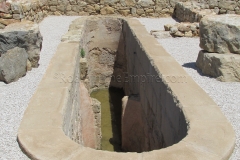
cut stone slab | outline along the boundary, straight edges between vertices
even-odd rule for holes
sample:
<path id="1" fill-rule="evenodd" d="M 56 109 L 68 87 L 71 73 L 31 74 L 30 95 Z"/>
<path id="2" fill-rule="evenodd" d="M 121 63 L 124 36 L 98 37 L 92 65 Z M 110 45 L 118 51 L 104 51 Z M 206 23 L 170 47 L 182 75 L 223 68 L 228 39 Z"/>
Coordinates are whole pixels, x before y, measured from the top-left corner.
<path id="1" fill-rule="evenodd" d="M 228 53 L 233 53 L 240 54 L 240 15 L 235 15 L 225 14 L 227 15 L 222 15 L 208 16 L 203 18 L 200 23 L 200 47 L 205 50 L 209 52 L 219 53 L 223 54 Z"/>
<path id="2" fill-rule="evenodd" d="M 27 65 L 28 55 L 25 49 L 23 48 L 16 47 L 14 48 L 9 50 L 1 57 L 0 58 L 0 81 L 4 81 L 5 83 L 9 83 L 17 80 L 26 74 L 27 69 Z"/>
<path id="3" fill-rule="evenodd" d="M 209 53 L 203 50 L 199 52 L 198 57 L 196 63 L 197 67 L 201 70 L 204 75 L 206 75 L 217 78 L 218 80 L 226 82 L 240 82 L 240 55 L 236 54 L 227 54 Z"/>
<path id="4" fill-rule="evenodd" d="M 16 47 L 24 48 L 27 51 L 29 60 L 31 63 L 32 67 L 38 67 L 38 62 L 40 58 L 40 53 L 42 42 L 42 36 L 39 30 L 38 24 L 28 21 L 23 21 L 25 22 L 14 23 L 9 25 L 2 30 L 0 30 L 0 55 L 5 54 L 7 51 Z"/>

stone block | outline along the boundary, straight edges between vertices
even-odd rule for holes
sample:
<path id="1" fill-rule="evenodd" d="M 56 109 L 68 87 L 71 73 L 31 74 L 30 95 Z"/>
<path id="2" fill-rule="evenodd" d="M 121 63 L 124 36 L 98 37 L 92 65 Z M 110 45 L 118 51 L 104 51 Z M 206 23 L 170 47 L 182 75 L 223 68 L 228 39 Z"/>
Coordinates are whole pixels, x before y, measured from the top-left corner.
<path id="1" fill-rule="evenodd" d="M 216 78 L 221 81 L 230 82 L 240 82 L 240 55 L 236 54 L 223 54 L 213 53 L 209 53 L 205 51 L 200 51 L 196 62 L 197 67 L 201 70 L 204 75 L 207 75 Z"/>
<path id="2" fill-rule="evenodd" d="M 233 53 L 240 54 L 240 16 L 238 15 L 218 15 L 214 16 L 209 16 L 202 19 L 200 23 L 200 47 L 205 50 L 209 52 L 221 53 L 222 54 L 229 53 Z"/>

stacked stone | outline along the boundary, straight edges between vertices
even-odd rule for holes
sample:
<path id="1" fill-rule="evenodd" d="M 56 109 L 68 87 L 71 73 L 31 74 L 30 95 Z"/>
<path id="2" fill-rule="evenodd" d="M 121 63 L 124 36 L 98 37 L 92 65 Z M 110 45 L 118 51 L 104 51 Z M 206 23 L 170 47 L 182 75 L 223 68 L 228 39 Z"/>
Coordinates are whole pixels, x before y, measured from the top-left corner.
<path id="1" fill-rule="evenodd" d="M 159 0 L 138 0 L 140 1 L 134 0 L 41 0 L 35 1 L 37 0 L 30 0 L 32 1 L 11 2 L 13 1 L 5 2 L 6 1 L 0 2 L 0 13 L 1 18 L 6 19 L 12 19 L 17 20 L 24 19 L 33 21 L 38 22 L 48 15 L 67 15 L 71 16 L 84 15 L 117 15 L 139 17 L 159 17 L 163 16 L 172 15 L 174 10 L 175 5 L 177 1 L 173 0 L 168 1 L 164 0 L 165 1 Z M 1 27 L 4 28 L 5 25 Z"/>
<path id="2" fill-rule="evenodd" d="M 134 0 L 88 0 L 84 1 L 80 0 L 48 0 L 47 4 L 44 10 L 47 11 L 48 14 L 53 15 L 100 15 L 98 14 L 105 15 L 114 14 L 118 15 L 129 16 L 129 15 L 139 17 L 137 16 L 141 16 L 143 17 L 148 16 L 157 17 L 166 14 L 170 15 L 169 14 L 173 13 L 174 3 L 170 4 L 167 0 L 163 2 L 159 0 L 155 2 L 156 1 L 148 0 L 141 0 L 137 2 Z"/>
<path id="3" fill-rule="evenodd" d="M 210 9 L 214 9 L 215 10 L 217 14 L 239 14 L 240 16 L 240 1 L 238 0 L 209 0 L 207 8 L 208 6 Z"/>
<path id="4" fill-rule="evenodd" d="M 7 2 L 4 1 L 0 2 L 0 29 L 6 28 L 4 27 L 10 24 L 18 21 L 19 20 L 15 20 L 19 17 L 17 13 L 18 13 L 17 10 L 14 9 L 14 7 L 13 7 L 13 11 L 11 5 L 11 4 Z"/>
<path id="5" fill-rule="evenodd" d="M 208 0 L 210 1 L 193 2 L 195 1 L 187 2 L 178 2 L 175 7 L 175 11 L 174 14 L 176 17 L 178 19 L 183 22 L 199 22 L 201 19 L 202 18 L 207 15 L 222 14 L 240 14 L 240 1 L 236 0 Z"/>
<path id="6" fill-rule="evenodd" d="M 240 15 L 226 14 L 228 15 L 222 15 L 208 16 L 203 18 L 200 23 L 200 46 L 203 50 L 199 52 L 199 54 L 196 63 L 197 67 L 201 70 L 203 74 L 211 76 L 216 78 L 221 81 L 233 81 L 240 82 Z"/>
<path id="7" fill-rule="evenodd" d="M 199 32 L 199 23 L 187 23 L 183 22 L 181 23 L 177 23 L 174 25 L 168 24 L 164 25 L 165 31 L 169 31 L 172 36 L 175 37 L 191 37 L 198 36 Z"/>

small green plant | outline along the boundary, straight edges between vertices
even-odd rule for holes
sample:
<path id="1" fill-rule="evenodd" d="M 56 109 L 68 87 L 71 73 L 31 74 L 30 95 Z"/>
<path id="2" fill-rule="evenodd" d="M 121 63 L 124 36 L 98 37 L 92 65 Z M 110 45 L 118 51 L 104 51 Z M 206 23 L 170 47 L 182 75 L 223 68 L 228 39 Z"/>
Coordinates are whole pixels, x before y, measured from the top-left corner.
<path id="1" fill-rule="evenodd" d="M 86 57 L 85 56 L 85 52 L 83 48 L 82 48 L 80 53 L 82 58 Z"/>

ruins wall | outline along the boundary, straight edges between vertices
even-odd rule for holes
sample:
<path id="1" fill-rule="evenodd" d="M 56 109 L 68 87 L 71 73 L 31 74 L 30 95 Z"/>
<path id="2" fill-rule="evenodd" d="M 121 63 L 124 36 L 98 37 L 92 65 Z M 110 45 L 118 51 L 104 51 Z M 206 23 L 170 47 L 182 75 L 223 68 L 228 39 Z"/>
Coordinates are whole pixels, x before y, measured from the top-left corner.
<path id="1" fill-rule="evenodd" d="M 155 0 L 157 1 L 149 0 L 138 0 L 140 1 L 132 0 L 22 0 L 24 1 L 10 2 L 2 2 L 0 7 L 1 11 L 0 17 L 4 19 L 14 19 L 18 20 L 23 19 L 39 22 L 45 17 L 49 15 L 66 15 L 70 16 L 103 15 L 117 15 L 139 17 L 159 17 L 169 15 L 173 13 L 176 2 L 181 1 L 186 1 L 184 0 L 172 0 L 168 1 L 164 0 Z"/>

